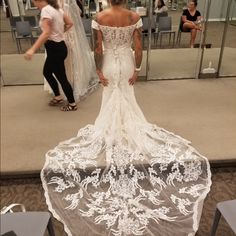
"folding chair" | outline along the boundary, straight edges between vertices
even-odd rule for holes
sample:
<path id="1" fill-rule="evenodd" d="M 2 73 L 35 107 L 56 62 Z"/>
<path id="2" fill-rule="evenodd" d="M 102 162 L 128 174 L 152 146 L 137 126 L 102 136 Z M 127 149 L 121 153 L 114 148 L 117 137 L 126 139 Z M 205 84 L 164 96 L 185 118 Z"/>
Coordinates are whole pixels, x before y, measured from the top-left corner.
<path id="1" fill-rule="evenodd" d="M 172 30 L 172 22 L 171 17 L 167 16 L 169 17 L 160 17 L 159 20 L 158 28 L 157 33 L 157 37 L 156 41 L 157 41 L 159 37 L 160 39 L 160 48 L 162 45 L 162 35 L 165 34 L 169 34 L 169 45 L 170 43 L 170 42 L 172 34 L 173 34 L 173 46 L 174 48 L 175 40 L 175 36 L 176 32 Z"/>
<path id="2" fill-rule="evenodd" d="M 52 222 L 51 216 L 49 212 L 29 212 L 25 211 L 25 208 L 20 204 L 13 204 L 6 208 L 1 211 L 0 219 L 1 221 L 1 227 L 0 231 L 1 235 L 6 235 L 29 236 L 44 236 L 46 229 L 48 230 L 49 236 L 55 236 L 55 234 Z M 14 212 L 13 213 L 12 208 L 16 206 L 21 206 L 22 210 L 22 212 Z"/>
<path id="3" fill-rule="evenodd" d="M 168 16 L 168 12 L 162 12 L 154 14 L 156 15 L 156 22 L 158 28 L 159 18 L 162 17 L 167 17 Z"/>
<path id="4" fill-rule="evenodd" d="M 11 29 L 12 38 L 15 39 L 16 26 L 16 22 L 20 22 L 21 21 L 21 17 L 19 16 L 13 17 L 13 16 L 9 18 Z"/>
<path id="5" fill-rule="evenodd" d="M 38 21 L 37 21 L 35 16 L 24 16 L 23 19 L 24 21 L 28 21 L 33 31 L 34 30 L 38 30 L 39 26 Z"/>
<path id="6" fill-rule="evenodd" d="M 92 31 L 91 24 L 92 20 L 90 18 L 86 19 L 87 18 L 82 18 L 82 21 L 86 36 L 86 37 L 90 38 L 90 44 L 93 49 Z"/>
<path id="7" fill-rule="evenodd" d="M 216 234 L 217 227 L 221 216 L 222 215 L 233 231 L 236 235 L 236 199 L 234 200 L 232 200 L 220 202 L 217 204 L 216 209 L 215 215 L 211 231 L 211 236 L 215 236 Z"/>
<path id="8" fill-rule="evenodd" d="M 46 212 L 16 212 L 14 213 L 8 213 L 0 216 L 1 220 L 1 235 L 11 231 L 15 232 L 17 236 L 32 236 L 32 231 L 34 236 L 43 236 L 47 228 L 50 236 L 55 236 L 50 213 Z"/>
<path id="9" fill-rule="evenodd" d="M 30 23 L 27 21 L 22 21 L 20 22 L 16 22 L 16 33 L 15 35 L 17 47 L 19 53 L 23 52 L 22 51 L 20 40 L 26 40 L 30 39 L 31 43 L 31 45 L 33 44 L 33 40 L 34 40 L 32 33 L 31 26 L 30 28 Z"/>
<path id="10" fill-rule="evenodd" d="M 184 33 L 191 33 L 191 31 L 182 31 L 181 27 L 182 21 L 182 15 L 180 18 L 178 29 L 177 37 L 176 44 L 180 45 L 181 38 L 181 34 Z"/>
<path id="11" fill-rule="evenodd" d="M 143 17 L 142 18 L 143 25 L 142 28 L 142 36 L 143 48 L 144 46 L 144 41 L 146 36 L 148 36 L 149 22 L 149 20 L 147 16 Z M 155 41 L 156 25 L 156 16 L 154 15 L 152 15 L 151 22 L 151 34 L 154 35 L 154 39 Z"/>

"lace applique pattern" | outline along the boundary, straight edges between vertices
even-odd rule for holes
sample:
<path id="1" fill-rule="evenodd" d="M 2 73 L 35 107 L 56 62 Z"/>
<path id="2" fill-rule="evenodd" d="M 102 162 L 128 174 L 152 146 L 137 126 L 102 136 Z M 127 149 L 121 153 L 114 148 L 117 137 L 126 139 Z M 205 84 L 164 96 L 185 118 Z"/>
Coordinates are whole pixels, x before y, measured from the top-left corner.
<path id="1" fill-rule="evenodd" d="M 122 47 L 126 46 L 128 47 L 130 46 L 131 38 L 135 29 L 135 27 L 133 26 L 122 28 L 113 28 L 104 26 L 100 26 L 102 32 L 104 37 L 104 43 L 108 45 L 107 47 L 111 46 L 108 44 L 115 45 L 115 47 Z"/>
<path id="2" fill-rule="evenodd" d="M 142 235 L 147 229 L 151 220 L 158 224 L 161 220 L 174 221 L 178 218 L 176 215 L 176 209 L 178 209 L 180 215 L 189 215 L 193 214 L 193 206 L 198 198 L 206 189 L 205 180 L 201 181 L 202 170 L 201 159 L 196 153 L 194 149 L 186 144 L 186 140 L 179 139 L 171 134 L 167 133 L 163 130 L 156 127 L 141 130 L 146 144 L 147 153 L 132 152 L 124 145 L 119 145 L 106 146 L 103 139 L 97 135 L 94 126 L 89 125 L 80 130 L 77 137 L 62 143 L 47 154 L 50 158 L 50 163 L 47 167 L 52 175 L 47 184 L 52 185 L 55 192 L 61 193 L 65 192 L 63 201 L 66 201 L 66 210 L 72 210 L 79 209 L 80 214 L 84 217 L 93 218 L 96 224 L 105 224 L 107 228 L 116 236 L 129 235 Z M 106 167 L 100 168 L 97 158 L 102 152 L 105 153 L 106 163 Z M 147 141 L 151 136 L 154 143 L 158 138 L 164 143 L 160 146 L 156 146 Z M 171 192 L 170 196 L 171 204 L 163 197 L 165 192 Z M 86 206 L 81 207 L 86 194 L 90 192 Z M 184 183 L 190 183 L 185 187 L 180 187 Z M 199 181 L 199 184 L 193 185 L 194 181 Z M 178 191 L 172 192 L 177 187 Z M 180 149 L 187 150 L 184 152 Z"/>

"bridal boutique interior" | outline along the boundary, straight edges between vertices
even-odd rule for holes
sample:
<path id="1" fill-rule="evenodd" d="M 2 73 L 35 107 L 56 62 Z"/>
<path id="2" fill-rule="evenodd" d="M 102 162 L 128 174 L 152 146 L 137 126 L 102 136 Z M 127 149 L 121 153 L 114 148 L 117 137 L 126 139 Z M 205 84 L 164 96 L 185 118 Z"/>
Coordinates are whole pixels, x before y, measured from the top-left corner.
<path id="1" fill-rule="evenodd" d="M 209 235 L 214 216 L 216 205 L 220 201 L 235 199 L 236 193 L 236 73 L 235 65 L 236 57 L 236 1 L 204 0 L 198 1 L 198 8 L 204 19 L 202 32 L 198 32 L 194 48 L 189 48 L 189 33 L 181 33 L 181 41 L 177 41 L 179 22 L 182 12 L 188 1 L 166 1 L 168 8 L 168 15 L 172 21 L 171 31 L 175 32 L 175 40 L 169 44 L 168 33 L 157 39 L 158 25 L 155 26 L 155 32 L 152 31 L 152 13 L 153 3 L 149 1 L 134 2 L 128 2 L 128 7 L 136 11 L 149 22 L 147 31 L 143 36 L 143 59 L 140 80 L 135 86 L 135 90 L 138 103 L 144 112 L 147 120 L 190 140 L 197 150 L 209 159 L 212 172 L 212 187 L 204 203 L 202 216 L 197 236 Z M 65 113 L 47 106 L 47 102 L 51 96 L 43 90 L 43 78 L 41 72 L 45 56 L 43 47 L 35 56 L 33 60 L 29 62 L 23 59 L 23 53 L 31 44 L 30 40 L 21 41 L 22 53 L 19 53 L 12 31 L 10 22 L 2 3 L 1 8 L 1 124 L 1 208 L 15 202 L 24 204 L 28 211 L 47 211 L 39 174 L 45 160 L 45 153 L 59 142 L 77 134 L 77 130 L 89 123 L 93 123 L 99 111 L 102 91 L 101 86 L 84 100 L 79 103 L 79 111 L 72 113 Z M 37 18 L 39 11 L 35 9 L 30 1 L 19 1 L 22 10 L 14 14 L 34 16 Z M 217 232 L 217 236 L 235 235 L 223 218 L 221 219 Z M 62 225 L 54 219 L 56 235 L 65 235 Z M 85 12 L 88 19 L 98 10 L 90 11 L 89 2 L 84 2 Z M 88 40 L 92 44 L 89 33 Z"/>

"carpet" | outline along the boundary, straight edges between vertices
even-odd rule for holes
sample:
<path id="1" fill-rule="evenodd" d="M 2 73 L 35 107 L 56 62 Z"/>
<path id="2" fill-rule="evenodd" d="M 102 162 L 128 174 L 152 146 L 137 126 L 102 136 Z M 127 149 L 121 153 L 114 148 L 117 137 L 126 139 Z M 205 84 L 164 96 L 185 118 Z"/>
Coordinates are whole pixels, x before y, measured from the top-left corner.
<path id="1" fill-rule="evenodd" d="M 198 232 L 197 232 L 196 236 L 205 236 L 210 235 L 211 226 L 213 221 L 216 204 L 221 201 L 235 199 L 236 193 L 236 168 L 216 168 L 212 170 L 212 185 L 211 190 L 208 195 L 204 202 L 203 211 Z M 47 207 L 44 196 L 44 192 L 39 178 L 26 179 L 22 178 L 23 179 L 1 179 L 1 199 L 0 208 L 11 204 L 12 203 L 20 203 L 25 205 L 27 211 L 47 211 Z M 223 218 L 222 218 L 219 223 L 216 236 L 233 236 L 235 235 L 229 227 Z M 55 232 L 57 236 L 66 236 L 61 223 L 54 219 L 54 225 L 56 232 Z M 75 236 L 84 236 L 79 234 Z"/>

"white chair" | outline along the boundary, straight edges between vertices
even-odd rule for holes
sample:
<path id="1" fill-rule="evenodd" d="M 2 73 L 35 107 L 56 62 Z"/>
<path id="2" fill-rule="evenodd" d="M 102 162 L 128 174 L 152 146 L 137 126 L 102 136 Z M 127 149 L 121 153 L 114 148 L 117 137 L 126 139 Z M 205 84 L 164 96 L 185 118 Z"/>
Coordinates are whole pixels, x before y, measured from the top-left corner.
<path id="1" fill-rule="evenodd" d="M 13 204 L 9 206 L 2 209 L 1 212 L 0 216 L 1 226 L 0 231 L 1 235 L 10 236 L 44 236 L 46 229 L 48 230 L 49 236 L 55 236 L 55 234 L 52 222 L 51 216 L 49 212 L 27 212 L 22 204 Z M 13 212 L 13 208 L 17 206 L 21 206 L 21 212 Z"/>
<path id="2" fill-rule="evenodd" d="M 32 236 L 32 231 L 34 236 L 43 236 L 47 228 L 50 236 L 55 236 L 50 213 L 48 212 L 15 212 L 13 213 L 8 213 L 0 216 L 1 222 L 1 230 L 0 228 L 1 235 L 6 233 L 13 232 L 18 236 Z"/>
<path id="3" fill-rule="evenodd" d="M 216 207 L 215 215 L 211 231 L 211 236 L 215 236 L 216 234 L 217 227 L 220 219 L 222 215 L 235 234 L 236 234 L 236 198 L 235 200 L 231 200 L 227 201 L 219 202 Z"/>

